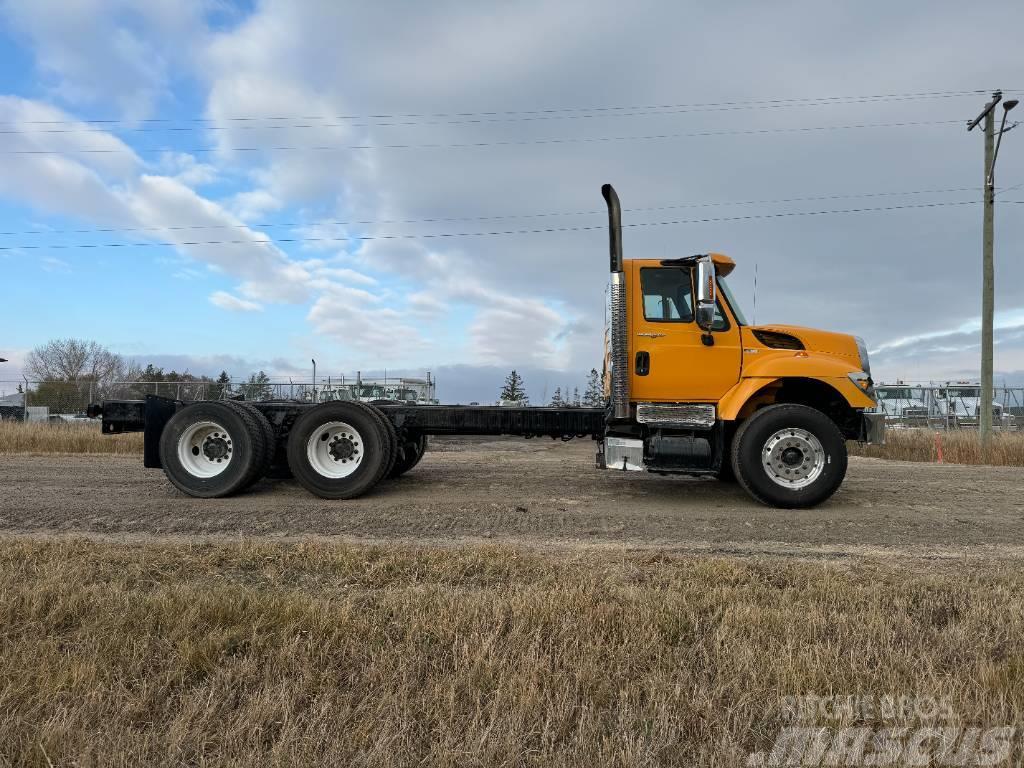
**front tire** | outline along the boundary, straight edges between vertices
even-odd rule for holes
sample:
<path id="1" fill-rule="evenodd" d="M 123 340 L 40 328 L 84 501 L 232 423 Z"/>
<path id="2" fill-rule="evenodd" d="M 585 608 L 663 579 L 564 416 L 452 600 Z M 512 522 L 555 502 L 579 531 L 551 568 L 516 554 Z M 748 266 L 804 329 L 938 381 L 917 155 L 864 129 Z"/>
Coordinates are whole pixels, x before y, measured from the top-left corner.
<path id="1" fill-rule="evenodd" d="M 776 404 L 757 411 L 740 426 L 732 442 L 731 461 L 733 472 L 738 482 L 753 498 L 766 505 L 782 508 L 806 508 L 815 506 L 830 498 L 841 485 L 847 469 L 847 453 L 844 439 L 835 423 L 823 413 L 813 408 L 797 404 Z"/>

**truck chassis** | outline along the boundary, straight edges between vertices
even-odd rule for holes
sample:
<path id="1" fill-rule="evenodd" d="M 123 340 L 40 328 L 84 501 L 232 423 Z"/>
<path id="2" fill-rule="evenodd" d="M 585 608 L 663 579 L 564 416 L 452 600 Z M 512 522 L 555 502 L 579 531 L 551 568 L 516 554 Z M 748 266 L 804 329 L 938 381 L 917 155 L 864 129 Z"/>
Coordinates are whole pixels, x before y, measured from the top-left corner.
<path id="1" fill-rule="evenodd" d="M 613 422 L 606 408 L 575 408 L 436 405 L 411 405 L 393 402 L 366 403 L 339 401 L 319 404 L 295 401 L 182 401 L 149 394 L 144 400 L 109 400 L 89 408 L 89 416 L 102 417 L 102 433 L 144 432 L 144 467 L 163 470 L 174 485 L 189 495 L 208 497 L 223 496 L 239 492 L 262 477 L 294 477 L 310 491 L 325 498 L 350 498 L 367 492 L 380 481 L 399 476 L 417 464 L 431 435 L 483 435 L 570 440 L 589 437 L 597 442 L 596 464 L 601 468 L 706 475 L 720 474 L 725 427 L 720 422 L 709 429 L 649 429 L 635 423 L 609 427 Z M 368 465 L 361 472 L 329 477 L 334 464 L 347 465 L 356 447 L 346 435 L 358 434 Z M 639 458 L 617 447 L 646 436 L 652 448 L 648 456 Z M 341 446 L 318 461 L 312 439 L 324 436 Z M 362 420 L 365 427 L 332 433 L 328 425 Z M 181 457 L 169 434 L 192 450 L 195 458 Z M 187 432 L 198 424 L 212 425 L 193 439 Z M 233 461 L 235 465 L 230 479 L 223 476 Z M 366 420 L 375 421 L 377 428 L 366 428 Z"/>
<path id="2" fill-rule="evenodd" d="M 185 402 L 150 395 L 143 401 L 113 400 L 90 408 L 90 416 L 102 415 L 104 433 L 145 432 L 145 467 L 162 468 L 172 485 L 194 497 L 219 497 L 239 492 L 263 476 L 292 476 L 308 490 L 326 499 L 359 497 L 385 479 L 398 477 L 419 463 L 431 435 L 511 435 L 568 439 L 591 436 L 597 443 L 598 468 L 716 476 L 737 481 L 756 501 L 780 507 L 805 508 L 824 502 L 841 486 L 847 468 L 846 440 L 883 441 L 884 414 L 866 412 L 876 405 L 866 343 L 857 337 L 789 327 L 748 327 L 721 283 L 736 264 L 721 254 L 623 261 L 620 203 L 611 184 L 601 188 L 608 208 L 610 273 L 606 320 L 606 408 L 496 407 L 412 404 L 394 401 L 252 402 L 229 400 Z M 703 376 L 730 389 L 716 393 L 707 384 L 687 385 Z M 716 347 L 715 331 L 722 334 L 723 347 Z M 726 302 L 717 300 L 720 281 Z M 645 272 L 653 281 L 645 288 Z"/>

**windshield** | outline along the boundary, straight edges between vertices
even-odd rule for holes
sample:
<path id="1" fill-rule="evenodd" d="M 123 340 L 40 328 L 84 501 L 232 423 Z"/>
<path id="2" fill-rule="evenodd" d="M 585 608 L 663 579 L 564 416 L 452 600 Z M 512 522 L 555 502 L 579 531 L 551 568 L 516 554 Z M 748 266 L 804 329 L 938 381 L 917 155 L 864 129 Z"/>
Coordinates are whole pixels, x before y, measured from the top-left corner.
<path id="1" fill-rule="evenodd" d="M 719 285 L 728 303 L 731 308 L 736 320 L 739 325 L 748 325 L 747 321 L 725 278 L 719 276 L 718 281 Z"/>
<path id="2" fill-rule="evenodd" d="M 976 398 L 980 397 L 980 390 L 977 388 L 949 388 L 949 397 L 970 398 Z"/>
<path id="3" fill-rule="evenodd" d="M 889 388 L 885 389 L 879 389 L 878 393 L 882 399 L 903 400 L 907 400 L 914 399 L 915 396 L 912 390 L 908 388 Z"/>

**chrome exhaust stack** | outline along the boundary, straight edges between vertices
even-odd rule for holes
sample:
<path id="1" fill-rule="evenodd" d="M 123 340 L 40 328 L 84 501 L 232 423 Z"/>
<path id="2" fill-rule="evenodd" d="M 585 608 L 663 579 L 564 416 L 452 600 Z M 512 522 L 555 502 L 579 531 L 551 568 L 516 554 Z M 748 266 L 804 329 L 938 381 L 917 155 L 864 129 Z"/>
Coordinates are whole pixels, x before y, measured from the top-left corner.
<path id="1" fill-rule="evenodd" d="M 613 419 L 628 419 L 630 415 L 629 402 L 629 378 L 626 306 L 626 284 L 623 268 L 621 209 L 617 194 L 611 184 L 603 184 L 602 193 L 607 205 L 609 221 L 609 237 L 611 277 L 609 295 L 609 311 L 611 375 L 611 402 Z"/>

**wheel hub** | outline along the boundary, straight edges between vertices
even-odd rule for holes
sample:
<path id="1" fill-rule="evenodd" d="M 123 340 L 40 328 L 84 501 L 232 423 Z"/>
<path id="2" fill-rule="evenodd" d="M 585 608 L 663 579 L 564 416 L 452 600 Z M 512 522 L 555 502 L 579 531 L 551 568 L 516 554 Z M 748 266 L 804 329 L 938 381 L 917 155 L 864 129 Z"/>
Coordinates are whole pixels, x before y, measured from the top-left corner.
<path id="1" fill-rule="evenodd" d="M 799 448 L 793 447 L 788 447 L 782 451 L 781 458 L 784 464 L 789 467 L 795 467 L 799 465 L 803 462 L 804 456 L 803 452 Z"/>
<path id="2" fill-rule="evenodd" d="M 210 461 L 220 461 L 228 457 L 231 449 L 226 437 L 216 433 L 214 435 L 206 438 L 203 443 L 202 452 Z"/>
<path id="3" fill-rule="evenodd" d="M 816 436 L 806 430 L 798 428 L 787 428 L 776 432 L 765 442 L 762 452 L 762 463 L 768 477 L 781 486 L 796 490 L 807 486 L 816 481 L 824 470 L 826 460 L 824 448 Z"/>
<path id="4" fill-rule="evenodd" d="M 311 432 L 307 442 L 306 452 L 310 467 L 316 472 L 324 477 L 332 479 L 342 479 L 356 472 L 362 463 L 365 449 L 363 437 L 351 424 L 339 420 L 322 424 L 319 428 Z"/>
<path id="5" fill-rule="evenodd" d="M 346 461 L 353 458 L 356 455 L 357 451 L 353 442 L 348 436 L 335 436 L 330 445 L 329 452 L 334 461 Z"/>
<path id="6" fill-rule="evenodd" d="M 177 451 L 178 460 L 184 470 L 193 477 L 207 479 L 215 476 L 226 470 L 232 459 L 234 446 L 231 434 L 220 424 L 212 421 L 203 420 L 196 422 L 185 428 L 178 440 Z"/>

